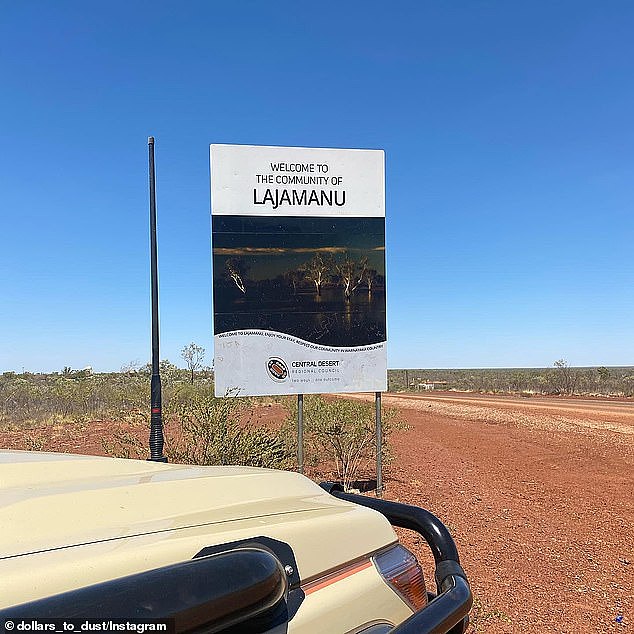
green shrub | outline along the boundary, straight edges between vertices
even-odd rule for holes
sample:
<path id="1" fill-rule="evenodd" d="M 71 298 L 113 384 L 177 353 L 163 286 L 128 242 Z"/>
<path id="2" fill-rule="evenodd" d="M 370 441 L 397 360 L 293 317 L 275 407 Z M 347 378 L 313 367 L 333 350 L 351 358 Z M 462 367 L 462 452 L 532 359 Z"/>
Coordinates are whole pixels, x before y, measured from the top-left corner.
<path id="1" fill-rule="evenodd" d="M 205 465 L 237 465 L 283 469 L 292 465 L 292 453 L 283 435 L 262 427 L 257 427 L 250 422 L 251 404 L 249 400 L 232 398 L 216 398 L 209 386 L 186 384 L 172 394 L 167 406 L 163 408 L 164 424 L 165 452 L 170 463 Z M 113 440 L 102 443 L 107 454 L 117 457 L 143 459 L 148 455 L 147 441 L 139 439 L 141 434 L 149 434 L 149 418 L 144 411 L 123 411 L 118 419 L 125 422 L 127 428 L 113 435 Z"/>
<path id="2" fill-rule="evenodd" d="M 175 420 L 168 429 L 168 440 L 166 444 L 169 458 L 173 462 L 204 465 L 238 465 L 273 468 L 284 468 L 289 466 L 291 457 L 287 444 L 279 434 L 262 427 L 255 427 L 248 419 L 250 412 L 249 403 L 237 398 L 216 398 L 208 391 L 199 391 L 186 399 L 182 398 L 175 408 Z"/>
<path id="3" fill-rule="evenodd" d="M 376 460 L 376 434 L 375 403 L 365 401 L 340 398 L 326 398 L 312 395 L 304 398 L 304 431 L 305 451 L 308 461 L 313 464 L 326 460 L 332 462 L 336 479 L 342 483 L 344 489 L 349 490 L 352 483 L 371 468 L 371 463 Z M 382 412 L 382 454 L 384 463 L 389 462 L 390 456 L 388 440 L 391 433 L 396 426 L 403 426 L 396 422 L 396 411 L 386 408 Z M 286 435 L 295 433 L 297 417 L 297 406 L 294 402 L 290 408 L 289 416 L 285 424 Z"/>

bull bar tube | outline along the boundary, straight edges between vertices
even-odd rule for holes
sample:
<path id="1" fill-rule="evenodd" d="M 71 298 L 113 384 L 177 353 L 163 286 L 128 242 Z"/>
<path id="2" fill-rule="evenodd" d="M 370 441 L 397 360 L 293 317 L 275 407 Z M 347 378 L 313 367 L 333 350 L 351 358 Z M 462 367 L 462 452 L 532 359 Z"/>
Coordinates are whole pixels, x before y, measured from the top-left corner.
<path id="1" fill-rule="evenodd" d="M 436 516 L 423 508 L 366 496 L 344 492 L 340 484 L 325 481 L 319 485 L 330 494 L 337 498 L 376 510 L 385 516 L 392 525 L 414 531 L 421 535 L 429 547 L 433 555 L 436 567 L 434 575 L 438 594 L 426 606 L 392 629 L 389 634 L 463 634 L 468 626 L 468 615 L 473 599 L 466 575 L 460 564 L 457 548 L 448 530 Z"/>

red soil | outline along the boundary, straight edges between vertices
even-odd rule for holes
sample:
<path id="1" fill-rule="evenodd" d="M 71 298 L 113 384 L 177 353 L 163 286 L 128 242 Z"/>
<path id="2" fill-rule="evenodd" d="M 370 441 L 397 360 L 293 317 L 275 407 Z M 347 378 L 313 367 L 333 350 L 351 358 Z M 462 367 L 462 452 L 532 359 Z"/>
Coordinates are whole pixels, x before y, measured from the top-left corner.
<path id="1" fill-rule="evenodd" d="M 634 403 L 626 402 L 460 396 L 443 394 L 422 396 L 404 395 L 384 396 L 384 406 L 397 407 L 411 428 L 395 434 L 394 443 L 398 459 L 390 469 L 386 497 L 423 506 L 438 515 L 447 524 L 455 538 L 476 599 L 472 632 L 525 632 L 598 633 L 627 631 L 634 621 Z"/>

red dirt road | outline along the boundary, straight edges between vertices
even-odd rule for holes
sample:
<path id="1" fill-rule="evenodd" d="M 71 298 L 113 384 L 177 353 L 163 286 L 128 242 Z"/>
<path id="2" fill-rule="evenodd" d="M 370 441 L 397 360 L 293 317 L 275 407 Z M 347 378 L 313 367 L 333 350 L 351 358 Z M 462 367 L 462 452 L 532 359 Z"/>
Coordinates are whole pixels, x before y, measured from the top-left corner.
<path id="1" fill-rule="evenodd" d="M 476 597 L 472 632 L 623 632 L 631 629 L 634 621 L 634 403 L 575 399 L 533 399 L 444 394 L 383 396 L 384 406 L 398 408 L 410 429 L 395 434 L 396 460 L 388 473 L 386 497 L 425 506 L 447 523 L 457 542 Z"/>

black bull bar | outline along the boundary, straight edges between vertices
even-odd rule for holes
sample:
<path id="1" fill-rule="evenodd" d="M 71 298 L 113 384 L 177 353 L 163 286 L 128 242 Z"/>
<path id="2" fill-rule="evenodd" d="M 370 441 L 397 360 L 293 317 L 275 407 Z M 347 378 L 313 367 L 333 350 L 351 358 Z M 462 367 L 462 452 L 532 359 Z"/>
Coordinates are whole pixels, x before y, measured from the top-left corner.
<path id="1" fill-rule="evenodd" d="M 468 623 L 468 614 L 473 601 L 472 595 L 465 572 L 460 565 L 457 548 L 448 530 L 436 516 L 423 508 L 376 498 L 344 492 L 340 485 L 328 482 L 319 485 L 326 491 L 337 498 L 371 508 L 383 514 L 392 525 L 415 531 L 422 536 L 431 550 L 436 564 L 435 579 L 438 593 L 427 605 L 390 631 L 390 634 L 461 634 L 466 630 Z"/>

